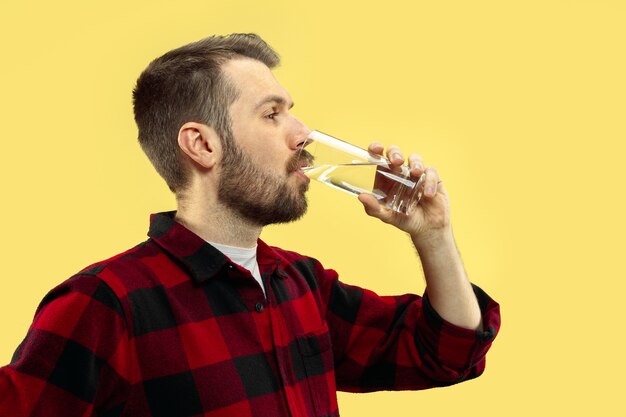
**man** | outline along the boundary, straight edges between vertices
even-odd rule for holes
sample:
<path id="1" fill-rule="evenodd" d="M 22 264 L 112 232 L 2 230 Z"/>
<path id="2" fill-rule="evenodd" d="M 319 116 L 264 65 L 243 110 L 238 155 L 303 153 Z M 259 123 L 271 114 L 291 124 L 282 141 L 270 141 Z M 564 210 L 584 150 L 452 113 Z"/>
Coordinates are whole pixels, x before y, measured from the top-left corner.
<path id="1" fill-rule="evenodd" d="M 324 269 L 317 260 L 265 244 L 258 238 L 264 225 L 296 220 L 305 213 L 308 178 L 301 173 L 300 149 L 306 144 L 309 129 L 289 111 L 294 101 L 270 72 L 280 58 L 258 35 L 235 35 L 209 38 L 178 48 L 153 61 L 139 78 L 133 95 L 140 145 L 177 198 L 177 212 L 153 214 L 147 241 L 119 255 L 88 267 L 49 293 L 41 303 L 30 330 L 9 365 L 0 370 L 0 416 L 338 416 L 336 389 L 357 392 L 424 388 L 449 385 L 478 376 L 484 371 L 485 355 L 499 327 L 499 306 L 467 279 L 452 236 L 447 195 L 434 167 L 425 167 L 417 154 L 407 157 L 413 177 L 426 173 L 425 196 L 411 216 L 394 214 L 368 195 L 358 196 L 368 214 L 409 233 L 421 258 L 427 283 L 426 294 L 381 297 L 370 291 L 341 283 L 333 270 Z M 392 146 L 386 152 L 395 167 L 405 162 L 399 148 Z M 383 153 L 382 144 L 372 144 L 369 151 Z"/>

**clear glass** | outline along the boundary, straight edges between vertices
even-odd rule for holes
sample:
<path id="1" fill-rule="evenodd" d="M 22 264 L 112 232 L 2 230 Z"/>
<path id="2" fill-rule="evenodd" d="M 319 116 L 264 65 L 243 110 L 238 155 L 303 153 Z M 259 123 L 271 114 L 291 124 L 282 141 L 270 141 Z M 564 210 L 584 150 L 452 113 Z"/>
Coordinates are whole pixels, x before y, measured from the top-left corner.
<path id="1" fill-rule="evenodd" d="M 411 179 L 408 167 L 404 165 L 396 168 L 391 169 L 391 164 L 386 158 L 318 131 L 312 131 L 309 135 L 305 150 L 310 154 L 312 159 L 301 171 L 308 177 L 314 179 L 333 188 L 355 195 L 366 193 L 372 194 L 380 203 L 397 212 L 405 214 L 409 214 L 422 197 L 425 174 L 416 180 Z"/>

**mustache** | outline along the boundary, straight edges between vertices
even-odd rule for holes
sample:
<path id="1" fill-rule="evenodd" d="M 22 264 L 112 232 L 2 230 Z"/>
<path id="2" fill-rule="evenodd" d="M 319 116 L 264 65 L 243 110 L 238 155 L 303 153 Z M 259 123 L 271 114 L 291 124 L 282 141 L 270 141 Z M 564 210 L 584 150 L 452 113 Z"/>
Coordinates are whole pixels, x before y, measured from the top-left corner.
<path id="1" fill-rule="evenodd" d="M 293 155 L 293 157 L 288 161 L 287 166 L 287 172 L 290 173 L 301 167 L 306 166 L 311 166 L 315 158 L 311 153 L 304 149 L 301 149 L 300 151 Z"/>

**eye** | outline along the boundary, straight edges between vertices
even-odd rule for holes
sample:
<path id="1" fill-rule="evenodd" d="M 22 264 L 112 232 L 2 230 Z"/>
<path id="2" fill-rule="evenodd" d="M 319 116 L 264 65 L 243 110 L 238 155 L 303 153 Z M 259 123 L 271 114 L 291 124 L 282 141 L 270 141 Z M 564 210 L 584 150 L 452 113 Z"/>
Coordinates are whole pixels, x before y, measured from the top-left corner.
<path id="1" fill-rule="evenodd" d="M 265 117 L 269 119 L 274 120 L 274 118 L 280 113 L 276 112 L 272 112 L 274 113 L 271 113 L 265 116 Z"/>

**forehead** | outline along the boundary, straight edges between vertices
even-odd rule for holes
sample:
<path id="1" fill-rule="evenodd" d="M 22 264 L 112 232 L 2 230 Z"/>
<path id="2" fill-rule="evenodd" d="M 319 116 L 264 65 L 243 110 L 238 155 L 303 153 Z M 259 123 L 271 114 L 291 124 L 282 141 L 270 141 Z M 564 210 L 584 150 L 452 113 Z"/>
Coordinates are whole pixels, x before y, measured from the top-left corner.
<path id="1" fill-rule="evenodd" d="M 233 104 L 234 107 L 240 107 L 252 110 L 267 97 L 273 96 L 281 98 L 288 106 L 293 102 L 289 94 L 280 84 L 276 79 L 270 69 L 264 64 L 256 60 L 247 58 L 240 59 L 232 59 L 223 64 L 222 69 L 224 73 L 235 85 L 239 92 L 239 97 Z"/>

